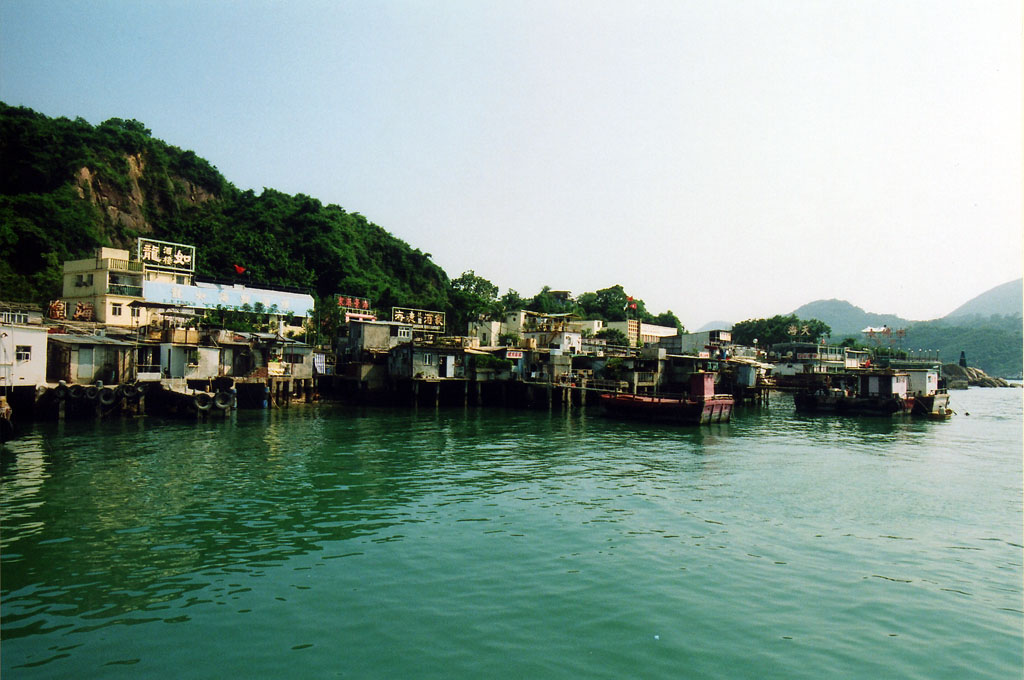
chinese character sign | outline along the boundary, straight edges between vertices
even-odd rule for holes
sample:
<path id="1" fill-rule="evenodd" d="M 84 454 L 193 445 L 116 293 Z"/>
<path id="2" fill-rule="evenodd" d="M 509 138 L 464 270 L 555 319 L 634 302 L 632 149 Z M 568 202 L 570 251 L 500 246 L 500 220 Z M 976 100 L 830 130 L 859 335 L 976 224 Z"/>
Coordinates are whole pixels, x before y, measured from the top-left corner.
<path id="1" fill-rule="evenodd" d="M 366 310 L 370 310 L 370 300 L 366 298 L 356 297 L 344 295 L 339 295 L 337 298 L 337 307 L 345 309 Z"/>
<path id="2" fill-rule="evenodd" d="M 48 309 L 48 317 L 52 319 L 57 319 L 61 320 L 66 319 L 66 313 L 67 307 L 65 302 L 59 299 L 50 302 Z"/>
<path id="3" fill-rule="evenodd" d="M 193 272 L 195 268 L 195 246 L 172 243 L 140 238 L 138 242 L 138 254 L 139 260 L 148 266 L 184 271 Z"/>
<path id="4" fill-rule="evenodd" d="M 77 302 L 74 314 L 72 316 L 72 320 L 89 321 L 94 320 L 94 308 L 91 303 L 83 302 Z"/>
<path id="5" fill-rule="evenodd" d="M 392 309 L 392 319 L 394 322 L 410 324 L 417 330 L 431 331 L 443 333 L 445 330 L 445 313 L 437 311 L 421 310 L 396 307 Z"/>

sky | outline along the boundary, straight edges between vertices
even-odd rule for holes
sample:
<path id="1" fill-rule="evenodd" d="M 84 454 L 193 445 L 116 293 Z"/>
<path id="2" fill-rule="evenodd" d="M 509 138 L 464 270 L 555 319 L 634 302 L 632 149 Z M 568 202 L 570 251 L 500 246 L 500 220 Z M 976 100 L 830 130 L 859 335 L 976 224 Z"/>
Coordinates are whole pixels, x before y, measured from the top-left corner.
<path id="1" fill-rule="evenodd" d="M 1014 0 L 651 1 L 569 0 L 102 1 L 1 0 L 0 5 L 0 100 L 51 116 L 82 117 L 94 125 L 113 117 L 139 120 L 167 143 L 197 152 L 239 188 L 302 193 L 360 214 L 426 253 L 453 278 L 468 270 L 528 298 L 545 286 L 580 294 L 620 283 L 655 313 L 672 310 L 687 328 L 788 313 L 807 302 L 836 297 L 873 312 L 920 320 L 941 317 L 978 294 L 1022 275 L 1022 149 L 1022 5 Z"/>

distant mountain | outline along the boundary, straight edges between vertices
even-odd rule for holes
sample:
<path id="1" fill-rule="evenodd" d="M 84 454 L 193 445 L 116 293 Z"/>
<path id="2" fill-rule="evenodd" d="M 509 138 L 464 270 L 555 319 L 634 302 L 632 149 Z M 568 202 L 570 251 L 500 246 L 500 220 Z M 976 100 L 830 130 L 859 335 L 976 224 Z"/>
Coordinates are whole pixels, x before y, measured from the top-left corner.
<path id="1" fill-rule="evenodd" d="M 733 327 L 733 322 L 717 320 L 719 321 L 712 321 L 705 324 L 698 329 L 690 331 L 695 333 L 716 330 L 729 330 Z"/>
<path id="2" fill-rule="evenodd" d="M 978 296 L 943 319 L 920 322 L 907 320 L 895 315 L 870 313 L 843 300 L 820 300 L 806 304 L 792 313 L 801 319 L 818 319 L 831 326 L 833 343 L 849 337 L 869 345 L 876 342 L 904 349 L 938 351 L 943 361 L 956 362 L 961 351 L 965 352 L 970 365 L 980 368 L 990 375 L 1008 378 L 1020 378 L 1022 371 L 1021 279 L 1000 286 Z M 907 329 L 904 337 L 893 335 L 887 339 L 870 340 L 859 331 L 868 326 L 876 327 L 887 326 L 893 329 Z"/>
<path id="3" fill-rule="evenodd" d="M 850 336 L 860 339 L 861 335 L 860 331 L 869 326 L 879 327 L 902 328 L 909 326 L 912 322 L 895 315 L 870 313 L 846 301 L 836 299 L 812 301 L 791 312 L 801 319 L 817 319 L 829 325 L 832 330 L 832 338 L 837 340 Z"/>
<path id="4" fill-rule="evenodd" d="M 965 352 L 968 365 L 981 369 L 990 376 L 1012 379 L 1020 379 L 1024 368 L 1024 330 L 1020 316 L 991 315 L 987 317 L 973 316 L 914 323 L 907 330 L 905 338 L 892 341 L 895 345 L 904 349 L 938 351 L 942 360 L 948 364 L 958 361 L 961 352 Z"/>
<path id="5" fill-rule="evenodd" d="M 994 315 L 1012 316 L 1021 315 L 1024 307 L 1024 280 L 1018 279 L 995 287 L 965 303 L 943 318 L 948 321 L 952 321 L 957 318 L 977 316 L 986 317 Z"/>

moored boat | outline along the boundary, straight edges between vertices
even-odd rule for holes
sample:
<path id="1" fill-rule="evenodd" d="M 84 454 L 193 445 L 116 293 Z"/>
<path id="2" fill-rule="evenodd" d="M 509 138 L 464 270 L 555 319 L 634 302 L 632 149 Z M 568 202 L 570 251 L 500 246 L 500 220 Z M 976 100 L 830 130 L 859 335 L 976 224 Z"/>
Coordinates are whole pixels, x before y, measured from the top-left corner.
<path id="1" fill-rule="evenodd" d="M 735 401 L 732 395 L 714 393 L 714 373 L 700 373 L 692 375 L 690 394 L 678 396 L 610 393 L 601 395 L 600 402 L 606 416 L 634 419 L 690 425 L 726 422 L 730 421 Z"/>
<path id="2" fill-rule="evenodd" d="M 915 397 L 913 412 L 914 415 L 927 417 L 931 419 L 940 420 L 949 419 L 952 415 L 953 411 L 948 407 L 949 401 L 949 396 L 945 389 L 942 389 L 933 394 Z"/>
<path id="3" fill-rule="evenodd" d="M 849 394 L 840 389 L 833 388 L 794 393 L 794 403 L 798 412 L 813 414 L 829 414 L 879 416 L 895 416 L 910 413 L 914 407 L 915 399 L 891 395 L 860 396 Z"/>
<path id="4" fill-rule="evenodd" d="M 906 369 L 910 379 L 909 386 L 910 392 L 914 397 L 913 415 L 935 419 L 947 419 L 951 417 L 952 411 L 949 407 L 949 396 L 944 383 L 940 376 L 940 369 L 936 367 Z"/>
<path id="5" fill-rule="evenodd" d="M 914 409 L 916 398 L 908 391 L 909 377 L 907 372 L 889 369 L 858 371 L 830 378 L 817 387 L 803 390 L 794 394 L 794 404 L 798 412 L 812 414 L 826 413 L 888 417 L 907 414 Z"/>

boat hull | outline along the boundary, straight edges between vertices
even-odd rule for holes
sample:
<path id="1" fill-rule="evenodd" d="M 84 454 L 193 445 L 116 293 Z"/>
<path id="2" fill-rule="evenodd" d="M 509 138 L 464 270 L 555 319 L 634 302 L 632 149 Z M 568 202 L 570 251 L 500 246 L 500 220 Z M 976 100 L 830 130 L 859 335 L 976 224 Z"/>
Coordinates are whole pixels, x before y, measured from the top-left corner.
<path id="1" fill-rule="evenodd" d="M 794 394 L 794 401 L 797 412 L 808 414 L 839 414 L 843 415 L 889 417 L 903 415 L 911 412 L 914 408 L 915 398 L 902 398 L 894 396 L 888 397 L 862 397 L 816 392 L 801 392 Z"/>
<path id="2" fill-rule="evenodd" d="M 735 399 L 730 395 L 721 395 L 692 399 L 680 399 L 640 395 L 618 394 L 606 394 L 601 396 L 601 402 L 605 415 L 612 417 L 687 425 L 693 425 L 728 422 L 731 418 Z"/>
<path id="3" fill-rule="evenodd" d="M 940 392 L 935 394 L 923 396 L 918 396 L 915 400 L 913 412 L 915 416 L 923 416 L 931 419 L 940 420 L 944 420 L 949 419 L 952 415 L 952 410 L 948 408 L 949 402 L 949 394 L 944 392 Z"/>

